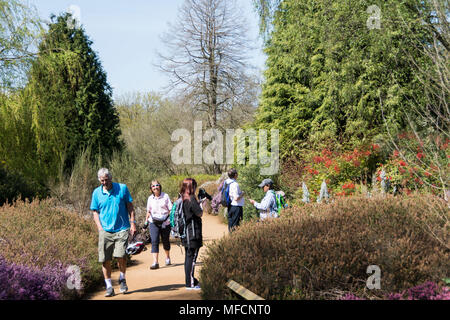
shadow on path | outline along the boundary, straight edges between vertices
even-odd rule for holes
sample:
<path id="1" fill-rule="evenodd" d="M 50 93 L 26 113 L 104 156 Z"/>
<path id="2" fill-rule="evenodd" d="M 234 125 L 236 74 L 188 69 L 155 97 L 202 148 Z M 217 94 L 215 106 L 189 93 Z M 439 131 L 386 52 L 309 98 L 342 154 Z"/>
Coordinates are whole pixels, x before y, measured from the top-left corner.
<path id="1" fill-rule="evenodd" d="M 177 290 L 177 289 L 185 287 L 185 285 L 183 284 L 171 284 L 167 285 L 159 286 L 154 287 L 141 289 L 133 291 L 129 291 L 128 294 L 136 293 L 141 292 L 145 292 L 147 293 L 159 291 L 170 291 Z"/>

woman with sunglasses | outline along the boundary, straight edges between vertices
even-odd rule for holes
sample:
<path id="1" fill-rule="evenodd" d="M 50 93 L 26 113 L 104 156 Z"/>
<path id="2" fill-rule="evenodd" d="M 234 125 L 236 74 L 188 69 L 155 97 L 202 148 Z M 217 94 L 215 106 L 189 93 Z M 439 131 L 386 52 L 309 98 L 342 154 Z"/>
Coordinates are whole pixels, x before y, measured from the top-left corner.
<path id="1" fill-rule="evenodd" d="M 152 195 L 149 196 L 147 203 L 147 212 L 146 219 L 149 223 L 149 228 L 151 239 L 152 248 L 151 252 L 153 256 L 153 263 L 150 268 L 150 269 L 154 270 L 159 268 L 158 258 L 159 254 L 159 249 L 160 237 L 161 237 L 166 256 L 165 265 L 171 265 L 170 254 L 170 242 L 169 238 L 171 229 L 169 216 L 172 207 L 172 203 L 168 195 L 162 191 L 162 186 L 157 180 L 153 180 L 151 184 L 151 189 Z"/>

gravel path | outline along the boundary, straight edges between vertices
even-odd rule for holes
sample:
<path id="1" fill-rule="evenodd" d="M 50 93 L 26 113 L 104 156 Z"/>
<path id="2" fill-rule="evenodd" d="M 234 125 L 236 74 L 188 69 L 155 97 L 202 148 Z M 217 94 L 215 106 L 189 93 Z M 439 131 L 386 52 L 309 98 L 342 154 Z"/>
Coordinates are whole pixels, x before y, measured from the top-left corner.
<path id="1" fill-rule="evenodd" d="M 109 298 L 104 297 L 105 289 L 95 293 L 88 298 L 91 300 L 195 300 L 201 300 L 201 292 L 193 290 L 186 290 L 184 283 L 184 248 L 178 246 L 172 242 L 170 252 L 172 265 L 165 267 L 165 253 L 160 243 L 160 249 L 159 260 L 160 268 L 156 270 L 150 270 L 149 268 L 152 263 L 151 245 L 147 245 L 147 250 L 133 257 L 135 265 L 128 267 L 126 275 L 129 290 L 127 294 L 120 294 L 118 283 L 119 274 L 118 270 L 112 273 L 113 285 L 116 295 Z M 203 228 L 204 246 L 200 249 L 199 256 L 195 270 L 196 278 L 199 278 L 199 273 L 207 246 L 212 240 L 220 238 L 228 234 L 227 225 L 221 222 L 219 216 L 205 214 L 202 218 L 203 222 Z"/>

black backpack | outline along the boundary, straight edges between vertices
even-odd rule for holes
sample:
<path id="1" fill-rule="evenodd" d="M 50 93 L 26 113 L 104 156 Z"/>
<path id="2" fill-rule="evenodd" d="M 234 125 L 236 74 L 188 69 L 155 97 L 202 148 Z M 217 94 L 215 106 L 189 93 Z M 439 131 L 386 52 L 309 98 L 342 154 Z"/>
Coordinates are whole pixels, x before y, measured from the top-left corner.
<path id="1" fill-rule="evenodd" d="M 231 204 L 231 200 L 229 194 L 229 187 L 232 182 L 228 184 L 224 181 L 221 192 L 221 205 L 225 207 L 227 207 Z"/>
<path id="2" fill-rule="evenodd" d="M 198 225 L 198 221 L 194 218 L 189 223 L 187 223 L 183 207 L 183 201 L 181 196 L 174 203 L 170 215 L 170 220 L 172 228 L 171 233 L 172 236 L 180 239 L 182 243 L 186 243 L 189 248 L 191 240 L 196 240 L 201 238 L 201 225 L 202 224 Z"/>

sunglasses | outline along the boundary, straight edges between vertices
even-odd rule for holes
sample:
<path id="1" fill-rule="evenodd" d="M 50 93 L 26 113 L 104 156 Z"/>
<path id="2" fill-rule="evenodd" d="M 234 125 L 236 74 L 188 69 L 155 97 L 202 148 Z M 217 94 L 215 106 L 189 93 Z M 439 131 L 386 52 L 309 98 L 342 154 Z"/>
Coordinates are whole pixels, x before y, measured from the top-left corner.
<path id="1" fill-rule="evenodd" d="M 154 185 L 150 186 L 153 188 L 154 187 L 160 187 L 162 185 L 159 184 Z"/>

